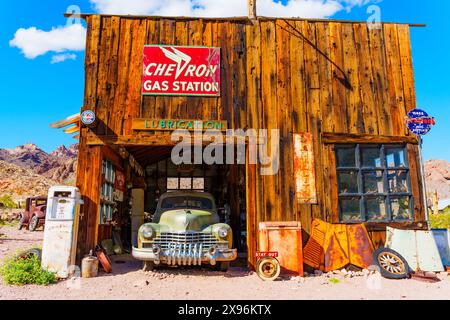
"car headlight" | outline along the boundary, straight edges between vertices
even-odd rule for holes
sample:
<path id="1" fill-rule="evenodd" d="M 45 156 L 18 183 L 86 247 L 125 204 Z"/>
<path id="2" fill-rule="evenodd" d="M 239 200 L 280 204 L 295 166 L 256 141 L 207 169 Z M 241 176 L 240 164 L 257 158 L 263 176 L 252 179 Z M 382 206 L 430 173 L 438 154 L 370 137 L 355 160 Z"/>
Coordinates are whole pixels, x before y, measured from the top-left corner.
<path id="1" fill-rule="evenodd" d="M 155 234 L 155 233 L 154 229 L 149 226 L 144 226 L 146 227 L 143 227 L 142 231 L 142 235 L 147 239 L 151 239 Z"/>
<path id="2" fill-rule="evenodd" d="M 228 235 L 228 229 L 224 227 L 220 227 L 218 230 L 218 234 L 220 238 L 226 238 Z"/>

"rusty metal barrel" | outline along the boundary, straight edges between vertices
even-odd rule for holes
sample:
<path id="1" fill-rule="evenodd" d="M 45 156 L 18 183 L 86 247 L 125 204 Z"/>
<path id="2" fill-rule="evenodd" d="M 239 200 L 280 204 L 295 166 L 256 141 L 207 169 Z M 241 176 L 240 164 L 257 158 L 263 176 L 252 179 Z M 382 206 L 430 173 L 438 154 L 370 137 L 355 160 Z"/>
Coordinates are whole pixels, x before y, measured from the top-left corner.
<path id="1" fill-rule="evenodd" d="M 82 259 L 82 277 L 84 278 L 88 278 L 97 277 L 98 273 L 98 258 L 94 256 L 92 250 L 91 250 L 90 254 Z"/>

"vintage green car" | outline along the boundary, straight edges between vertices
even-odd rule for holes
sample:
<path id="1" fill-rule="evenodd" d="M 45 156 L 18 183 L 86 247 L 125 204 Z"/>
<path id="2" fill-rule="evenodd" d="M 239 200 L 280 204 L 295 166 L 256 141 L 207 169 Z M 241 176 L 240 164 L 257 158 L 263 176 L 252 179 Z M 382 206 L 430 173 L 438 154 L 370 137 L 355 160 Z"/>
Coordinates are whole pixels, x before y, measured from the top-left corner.
<path id="1" fill-rule="evenodd" d="M 235 260 L 237 256 L 237 250 L 232 248 L 232 230 L 229 225 L 220 222 L 214 198 L 211 194 L 203 192 L 182 192 L 176 191 L 163 194 L 159 199 L 156 211 L 152 219 L 152 223 L 147 223 L 141 226 L 138 233 L 137 247 L 133 247 L 132 253 L 134 258 L 144 261 L 144 271 L 150 271 L 157 265 L 164 264 L 174 266 L 179 266 L 208 264 L 221 271 L 226 271 L 229 266 L 229 262 Z"/>

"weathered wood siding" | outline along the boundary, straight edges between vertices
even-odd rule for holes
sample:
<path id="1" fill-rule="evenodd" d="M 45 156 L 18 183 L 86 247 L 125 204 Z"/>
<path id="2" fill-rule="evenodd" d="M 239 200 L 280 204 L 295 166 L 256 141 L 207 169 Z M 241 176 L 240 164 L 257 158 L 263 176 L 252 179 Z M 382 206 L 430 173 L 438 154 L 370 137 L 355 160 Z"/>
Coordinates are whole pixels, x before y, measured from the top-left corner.
<path id="1" fill-rule="evenodd" d="M 333 144 L 322 142 L 322 133 L 365 135 L 369 142 L 380 142 L 378 138 L 405 137 L 409 135 L 405 122 L 405 114 L 416 106 L 408 24 L 384 24 L 381 29 L 369 29 L 365 23 L 351 23 L 274 19 L 263 19 L 253 22 L 235 19 L 191 19 L 114 17 L 93 15 L 87 17 L 88 33 L 86 56 L 86 90 L 85 107 L 95 111 L 101 123 L 95 133 L 105 141 L 111 136 L 121 137 L 122 141 L 145 141 L 145 137 L 164 134 L 160 132 L 132 133 L 131 120 L 136 117 L 227 120 L 230 128 L 264 128 L 281 130 L 280 145 L 281 164 L 278 175 L 261 177 L 257 166 L 246 165 L 247 211 L 250 257 L 256 249 L 256 228 L 259 221 L 288 220 L 300 220 L 308 233 L 312 219 L 320 218 L 337 223 L 337 184 Z M 193 45 L 215 46 L 221 48 L 221 98 L 141 96 L 141 81 L 143 50 L 144 44 Z M 318 200 L 318 205 L 296 204 L 293 174 L 293 132 L 312 132 L 314 139 L 314 150 Z M 424 210 L 422 204 L 417 144 L 409 144 L 408 149 L 411 166 L 416 221 L 424 221 Z M 87 174 L 80 173 L 78 177 L 79 185 L 86 184 L 84 192 L 90 194 L 89 188 L 99 187 L 83 180 Z M 93 151 L 87 152 L 85 146 L 81 146 L 80 169 Z M 81 145 L 86 141 L 83 136 L 86 132 L 82 131 Z"/>

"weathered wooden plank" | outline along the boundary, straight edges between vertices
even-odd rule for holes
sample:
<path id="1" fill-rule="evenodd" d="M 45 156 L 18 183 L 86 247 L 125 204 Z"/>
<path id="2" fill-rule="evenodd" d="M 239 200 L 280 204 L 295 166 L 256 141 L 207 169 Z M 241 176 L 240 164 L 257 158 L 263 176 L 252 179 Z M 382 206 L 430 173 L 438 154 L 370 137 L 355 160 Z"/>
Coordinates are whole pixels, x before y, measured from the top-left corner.
<path id="1" fill-rule="evenodd" d="M 106 126 L 106 130 L 105 134 L 112 134 L 111 125 L 113 118 L 112 112 L 114 103 L 114 99 L 117 88 L 119 85 L 117 81 L 118 71 L 119 68 L 118 63 L 118 54 L 120 39 L 120 18 L 116 17 L 112 17 L 111 20 L 110 30 L 108 30 L 108 34 L 110 43 L 108 44 L 109 48 L 109 52 L 108 59 L 106 62 L 107 66 L 106 73 L 106 101 L 105 106 L 107 110 L 105 122 Z"/>
<path id="2" fill-rule="evenodd" d="M 425 210 L 422 202 L 423 197 L 422 178 L 420 172 L 420 159 L 418 154 L 418 150 L 419 146 L 417 145 L 407 144 L 407 154 L 409 162 L 410 172 L 411 191 L 413 195 L 414 199 L 414 221 L 425 221 Z"/>
<path id="3" fill-rule="evenodd" d="M 352 24 L 347 24 L 342 26 L 344 50 L 344 69 L 348 79 L 349 85 L 347 92 L 347 115 L 349 130 L 350 133 L 365 133 L 363 110 L 359 87 L 359 69 L 356 48 L 358 45 L 355 40 Z"/>
<path id="4" fill-rule="evenodd" d="M 392 123 L 389 104 L 389 84 L 386 72 L 388 67 L 386 61 L 385 53 L 384 52 L 385 42 L 382 30 L 374 28 L 369 30 L 370 59 L 372 63 L 373 74 L 374 78 L 374 83 L 375 101 L 377 105 L 378 113 L 378 133 L 382 135 L 392 135 L 393 133 Z"/>
<path id="5" fill-rule="evenodd" d="M 277 101 L 278 111 L 278 127 L 280 131 L 280 161 L 278 179 L 280 193 L 278 197 L 280 211 L 279 214 L 279 220 L 286 221 L 292 221 L 295 217 L 293 205 L 294 205 L 294 184 L 292 178 L 294 169 L 292 158 L 294 145 L 293 141 L 291 116 L 293 108 L 292 104 L 290 84 L 291 84 L 291 76 L 289 64 L 290 60 L 290 52 L 288 49 L 290 46 L 290 35 L 287 31 L 290 27 L 284 22 L 278 20 L 276 31 L 277 44 L 276 48 L 277 52 L 277 93 L 278 97 Z"/>
<path id="6" fill-rule="evenodd" d="M 99 44 L 101 28 L 101 21 L 99 16 L 92 16 L 87 19 L 88 28 L 86 46 L 87 53 L 85 56 L 85 83 L 84 104 L 83 108 L 90 109 L 94 111 L 96 110 L 97 103 L 96 99 L 97 91 L 97 80 L 98 76 L 99 60 L 99 52 L 98 48 Z"/>
<path id="7" fill-rule="evenodd" d="M 387 74 L 389 82 L 390 113 L 391 115 L 393 130 L 393 135 L 406 135 L 405 115 L 406 117 L 403 93 L 403 87 L 401 71 L 401 64 L 399 54 L 398 34 L 396 25 L 384 25 L 385 47 L 385 52 L 387 64 Z"/>
<path id="8" fill-rule="evenodd" d="M 410 40 L 410 34 L 408 26 L 399 25 L 397 28 L 398 34 L 401 65 L 403 83 L 403 87 L 405 107 L 405 114 L 412 110 L 416 108 L 416 98 L 414 82 L 414 75 L 412 61 L 412 56 Z M 409 134 L 408 130 L 406 130 L 405 134 Z"/>
<path id="9" fill-rule="evenodd" d="M 320 90 L 319 67 L 319 54 L 317 50 L 316 25 L 303 20 L 303 34 L 308 41 L 304 41 L 304 52 L 307 92 L 308 123 L 308 132 L 312 133 L 313 136 L 320 137 L 321 125 L 321 119 Z M 323 188 L 322 179 L 316 179 L 316 188 L 319 192 L 319 196 L 320 200 L 317 205 L 311 205 L 311 218 L 322 218 L 323 202 Z M 322 166 L 321 142 L 319 138 L 313 139 L 314 146 L 315 170 L 316 177 L 320 177 L 323 173 Z"/>
<path id="10" fill-rule="evenodd" d="M 372 143 L 376 144 L 393 143 L 405 143 L 418 144 L 417 138 L 413 136 L 392 136 L 376 135 L 372 135 L 362 134 L 364 135 L 356 134 L 346 134 L 327 132 L 322 132 L 322 141 L 324 144 L 355 143 Z"/>
<path id="11" fill-rule="evenodd" d="M 377 107 L 374 96 L 374 90 L 373 85 L 374 83 L 372 71 L 372 61 L 366 57 L 370 57 L 369 44 L 367 30 L 368 26 L 361 24 L 354 24 L 353 27 L 357 53 L 357 59 L 359 66 L 359 86 L 360 96 L 362 101 L 364 122 L 364 132 L 367 134 L 378 134 L 378 116 Z"/>
<path id="12" fill-rule="evenodd" d="M 130 19 L 122 19 L 120 29 L 120 43 L 118 57 L 118 63 L 119 67 L 117 80 L 120 85 L 118 87 L 116 91 L 113 107 L 114 121 L 110 121 L 110 127 L 113 134 L 120 135 L 122 134 L 123 123 L 123 119 L 126 108 L 126 98 L 129 86 L 130 60 L 132 40 L 131 30 L 132 20 Z"/>
<path id="13" fill-rule="evenodd" d="M 349 132 L 348 123 L 346 115 L 347 104 L 346 93 L 349 87 L 347 74 L 345 73 L 344 66 L 344 48 L 342 40 L 342 25 L 337 23 L 330 23 L 330 56 L 331 70 L 333 78 L 331 85 L 332 99 L 333 127 L 333 131 L 340 132 Z"/>
<path id="14" fill-rule="evenodd" d="M 146 43 L 146 39 L 147 21 L 143 20 L 138 20 L 132 22 L 131 28 L 132 40 L 130 58 L 129 87 L 126 96 L 126 108 L 124 116 L 124 123 L 123 134 L 128 135 L 132 133 L 132 119 L 139 117 L 142 100 L 141 90 L 142 68 L 142 61 L 144 46 Z"/>
<path id="15" fill-rule="evenodd" d="M 277 88 L 276 43 L 276 30 L 274 22 L 261 22 L 261 60 L 265 62 L 262 65 L 262 97 L 263 119 L 263 127 L 268 130 L 268 141 L 271 141 L 271 129 L 278 130 L 277 117 Z M 279 191 L 277 183 L 277 177 L 273 175 L 266 175 L 264 178 L 264 203 L 265 207 L 264 214 L 264 221 L 276 221 L 279 216 L 279 203 L 278 199 Z M 270 145 L 267 148 L 269 156 L 272 152 L 274 146 Z M 270 169 L 274 169 L 272 162 L 267 167 Z M 279 155 L 278 150 L 274 150 L 273 154 Z"/>

